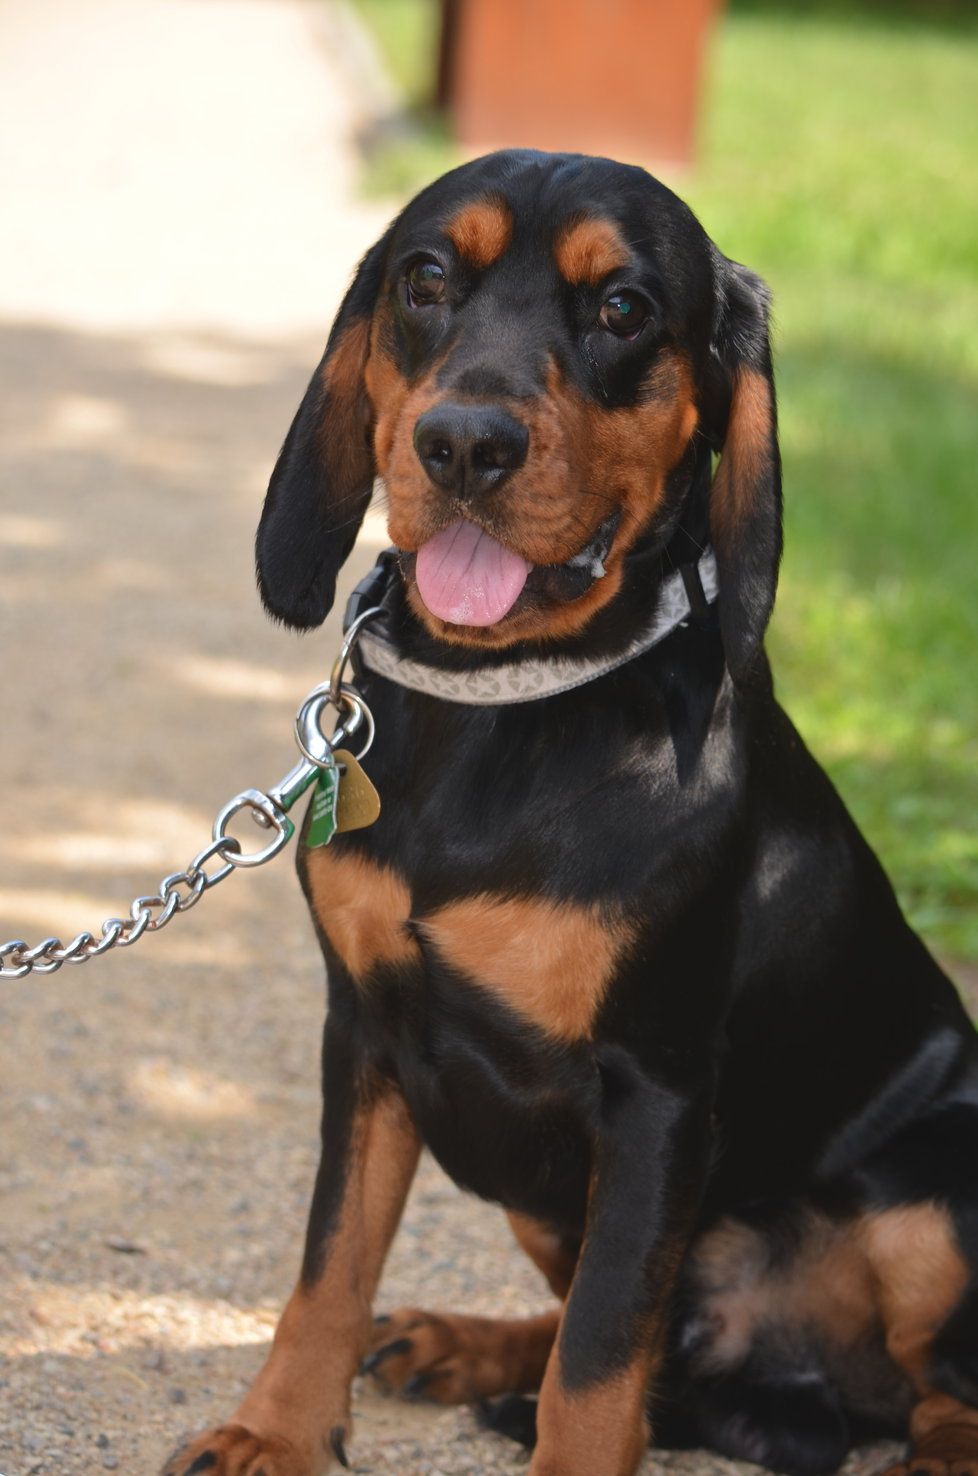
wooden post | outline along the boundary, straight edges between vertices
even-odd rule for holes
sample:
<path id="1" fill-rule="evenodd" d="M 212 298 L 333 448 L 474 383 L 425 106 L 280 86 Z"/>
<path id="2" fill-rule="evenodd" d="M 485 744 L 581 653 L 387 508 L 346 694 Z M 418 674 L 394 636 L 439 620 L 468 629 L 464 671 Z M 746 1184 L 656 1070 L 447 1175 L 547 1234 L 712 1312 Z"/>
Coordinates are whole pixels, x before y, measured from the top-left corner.
<path id="1" fill-rule="evenodd" d="M 693 155 L 699 85 L 707 38 L 723 0 L 443 0 L 443 28 L 439 90 L 450 111 L 460 143 L 476 151 L 512 146 L 606 154 L 632 161 L 684 166 Z"/>

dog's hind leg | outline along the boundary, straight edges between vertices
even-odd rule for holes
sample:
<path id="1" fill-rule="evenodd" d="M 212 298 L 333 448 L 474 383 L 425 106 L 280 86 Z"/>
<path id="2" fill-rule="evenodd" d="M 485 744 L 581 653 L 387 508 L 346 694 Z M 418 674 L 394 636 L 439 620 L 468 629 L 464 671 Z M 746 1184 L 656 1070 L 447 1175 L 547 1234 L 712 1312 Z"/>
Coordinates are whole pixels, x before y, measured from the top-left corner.
<path id="1" fill-rule="evenodd" d="M 559 1324 L 558 1308 L 525 1319 L 496 1319 L 403 1308 L 380 1320 L 375 1327 L 374 1350 L 364 1361 L 363 1371 L 374 1375 L 384 1385 L 409 1397 L 421 1397 L 445 1404 L 467 1403 L 501 1394 L 531 1392 L 539 1387 Z"/>
<path id="2" fill-rule="evenodd" d="M 889 1468 L 885 1476 L 978 1476 L 978 1411 L 947 1395 L 934 1394 L 917 1403 L 910 1420 L 910 1434 L 911 1448 L 906 1459 Z"/>
<path id="3" fill-rule="evenodd" d="M 440 1403 L 451 1404 L 535 1391 L 542 1380 L 559 1322 L 559 1311 L 555 1308 L 532 1318 L 496 1319 L 401 1308 L 375 1322 L 372 1350 L 363 1365 L 363 1371 L 374 1375 L 381 1383 L 410 1397 L 423 1397 Z M 554 1294 L 563 1299 L 569 1289 L 578 1250 L 547 1225 L 515 1212 L 507 1212 L 517 1242 L 544 1275 Z"/>
<path id="4" fill-rule="evenodd" d="M 951 1214 L 945 1207 L 930 1203 L 893 1210 L 879 1217 L 869 1236 L 880 1280 L 888 1352 L 910 1377 L 918 1397 L 909 1422 L 910 1449 L 906 1460 L 890 1468 L 890 1476 L 978 1476 L 978 1303 L 974 1288 L 974 1268 L 968 1267 Z"/>
<path id="5" fill-rule="evenodd" d="M 887 1352 L 911 1383 L 916 1400 L 909 1422 L 910 1448 L 906 1460 L 891 1469 L 895 1476 L 918 1472 L 925 1476 L 978 1476 L 978 1111 L 972 1101 L 957 1101 L 916 1124 L 867 1168 L 870 1184 L 894 1198 L 906 1196 L 908 1185 L 916 1189 L 915 1199 L 866 1217 L 861 1234 L 876 1281 Z"/>

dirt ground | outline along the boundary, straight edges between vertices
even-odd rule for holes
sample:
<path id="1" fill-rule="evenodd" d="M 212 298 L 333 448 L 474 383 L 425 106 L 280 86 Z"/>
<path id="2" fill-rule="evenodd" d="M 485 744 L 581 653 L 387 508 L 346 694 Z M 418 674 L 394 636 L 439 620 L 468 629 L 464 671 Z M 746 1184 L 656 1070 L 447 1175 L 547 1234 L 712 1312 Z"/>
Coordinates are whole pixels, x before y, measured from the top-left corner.
<path id="1" fill-rule="evenodd" d="M 292 763 L 291 717 L 299 698 L 329 670 L 338 625 L 300 640 L 264 621 L 252 585 L 252 533 L 271 462 L 319 352 L 345 276 L 382 218 L 351 197 L 357 105 L 339 64 L 342 39 L 323 6 L 278 0 L 55 0 L 33 7 L 0 0 L 0 109 L 6 226 L 0 242 L 0 608 L 3 691 L 4 842 L 0 859 L 0 940 L 93 928 L 191 857 L 209 836 L 214 810 L 241 787 L 274 783 Z M 180 1434 L 228 1413 L 256 1369 L 296 1270 L 316 1156 L 322 963 L 287 858 L 257 872 L 236 874 L 162 934 L 79 969 L 5 985 L 0 993 L 0 1262 L 0 1471 L 5 1476 L 78 1476 L 102 1469 L 151 1476 Z M 410 1302 L 511 1314 L 545 1305 L 541 1280 L 512 1246 L 501 1214 L 464 1196 L 426 1163 L 391 1258 L 379 1305 Z M 515 1449 L 477 1432 L 471 1414 L 404 1404 L 358 1390 L 355 1469 L 430 1476 L 526 1468 Z M 385 540 L 382 525 L 370 521 L 346 575 L 353 582 Z M 729 1465 L 697 1454 L 655 1462 L 693 1476 Z M 873 1471 L 882 1453 L 869 1451 L 852 1468 Z"/>

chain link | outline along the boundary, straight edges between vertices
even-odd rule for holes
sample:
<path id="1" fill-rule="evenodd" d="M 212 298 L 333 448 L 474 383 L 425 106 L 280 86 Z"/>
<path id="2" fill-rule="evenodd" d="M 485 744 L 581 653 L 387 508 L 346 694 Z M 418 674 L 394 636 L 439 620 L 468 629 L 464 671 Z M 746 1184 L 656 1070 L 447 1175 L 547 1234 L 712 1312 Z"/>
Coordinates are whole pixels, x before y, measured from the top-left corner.
<path id="1" fill-rule="evenodd" d="M 162 930 L 177 915 L 193 909 L 204 894 L 227 878 L 235 868 L 263 865 L 287 844 L 295 830 L 287 812 L 316 779 L 323 768 L 334 764 L 333 750 L 345 746 L 364 724 L 367 736 L 358 756 L 362 757 L 373 740 L 374 720 L 362 696 L 351 684 L 341 681 L 345 666 L 362 625 L 380 610 L 367 610 L 348 631 L 330 681 L 314 688 L 301 704 L 293 727 L 302 758 L 270 791 L 244 789 L 225 804 L 215 818 L 211 839 L 184 868 L 164 876 L 156 893 L 138 896 L 131 904 L 128 918 L 112 917 L 103 921 L 98 937 L 84 930 L 67 943 L 53 936 L 31 946 L 19 938 L 0 944 L 0 981 L 20 979 L 30 974 L 52 974 L 66 964 L 82 964 L 117 947 L 130 947 L 145 934 Z M 259 850 L 245 851 L 240 840 L 227 832 L 231 821 L 245 809 L 261 829 L 275 833 Z M 332 705 L 339 720 L 330 738 L 322 732 L 321 722 L 326 709 Z"/>

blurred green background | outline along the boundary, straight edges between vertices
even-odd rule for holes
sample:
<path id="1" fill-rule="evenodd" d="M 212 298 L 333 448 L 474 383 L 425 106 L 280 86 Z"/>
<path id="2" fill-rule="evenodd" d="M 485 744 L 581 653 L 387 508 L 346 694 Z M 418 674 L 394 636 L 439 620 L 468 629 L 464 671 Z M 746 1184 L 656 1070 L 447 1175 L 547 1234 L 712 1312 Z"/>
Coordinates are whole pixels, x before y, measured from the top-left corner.
<path id="1" fill-rule="evenodd" d="M 759 271 L 773 288 L 787 510 L 787 553 L 770 644 L 782 700 L 884 860 L 912 920 L 944 957 L 978 960 L 978 497 L 975 473 L 978 425 L 978 19 L 973 6 L 733 2 L 713 36 L 703 101 L 698 161 L 691 173 L 667 181 L 690 202 L 723 251 Z M 432 85 L 438 6 L 430 0 L 355 0 L 416 122 L 407 135 L 376 150 L 365 167 L 364 188 L 405 193 L 458 160 L 443 124 L 424 112 Z"/>

